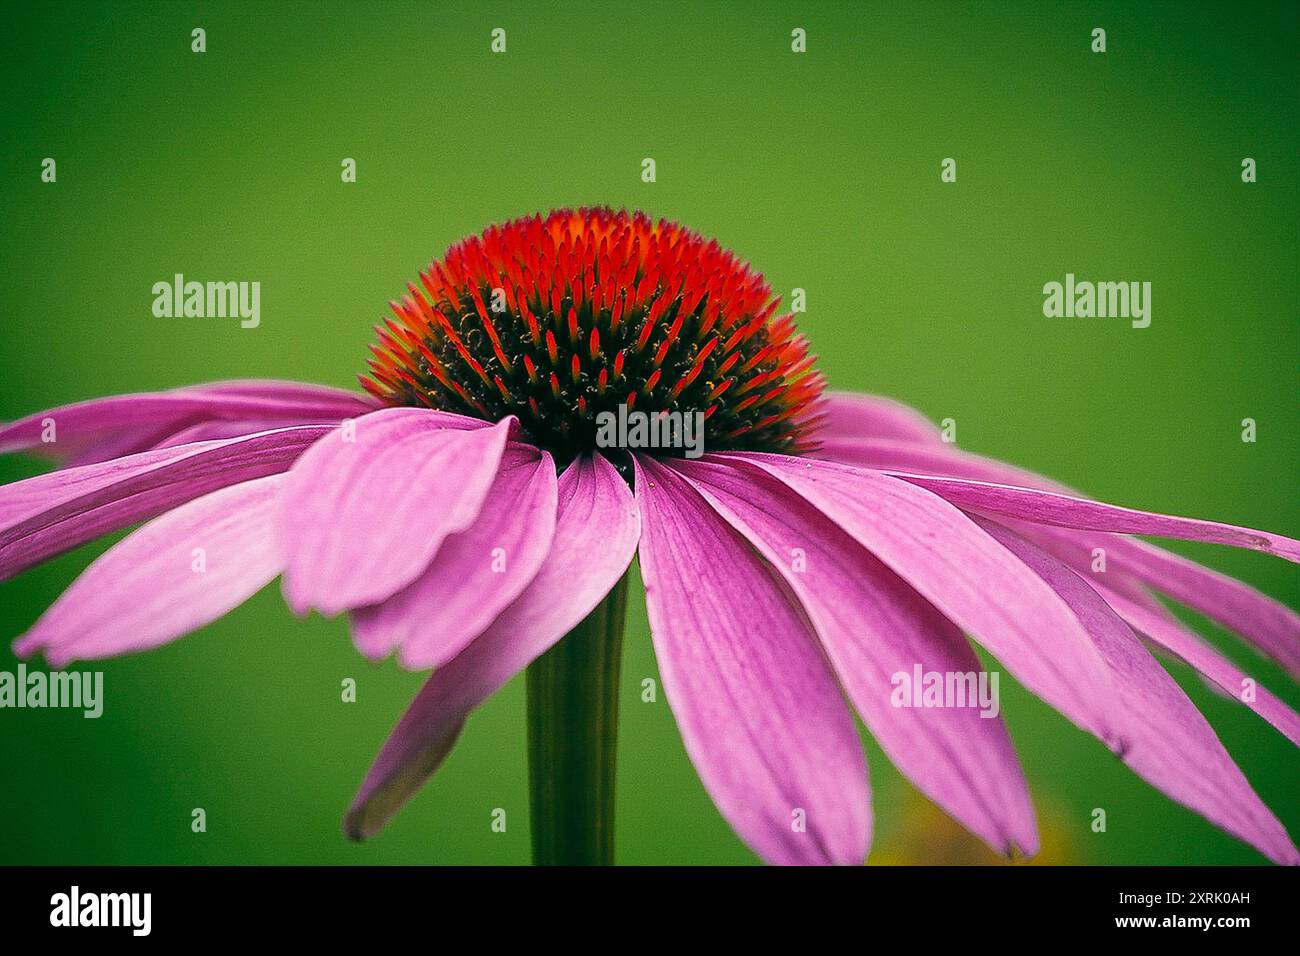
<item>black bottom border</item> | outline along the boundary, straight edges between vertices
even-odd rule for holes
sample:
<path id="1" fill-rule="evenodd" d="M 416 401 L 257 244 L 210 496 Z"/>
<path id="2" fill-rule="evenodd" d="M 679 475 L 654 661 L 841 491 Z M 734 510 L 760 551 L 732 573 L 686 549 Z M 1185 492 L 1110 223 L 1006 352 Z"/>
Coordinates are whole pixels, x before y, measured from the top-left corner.
<path id="1" fill-rule="evenodd" d="M 1097 936 L 1184 939 L 1195 934 L 1224 942 L 1291 928 L 1296 904 L 1296 871 L 1267 867 L 1025 867 L 804 869 L 742 868 L 653 868 L 565 869 L 418 867 L 3 867 L 0 919 L 6 933 L 68 939 L 187 942 L 286 940 L 330 944 L 380 942 L 399 932 L 436 942 L 442 933 L 485 933 L 483 941 L 513 938 L 550 945 L 552 938 L 592 932 L 592 943 L 630 937 L 666 941 L 685 931 L 700 940 L 712 934 L 731 943 L 749 936 L 768 942 L 774 928 L 810 932 L 810 941 L 832 930 L 858 932 L 866 945 L 875 931 L 920 944 L 948 940 L 977 942 L 1046 930 L 1072 940 Z M 104 899 L 100 894 L 147 894 L 149 935 L 140 935 L 144 897 Z M 117 909 L 119 926 L 71 926 L 86 919 L 111 920 Z"/>

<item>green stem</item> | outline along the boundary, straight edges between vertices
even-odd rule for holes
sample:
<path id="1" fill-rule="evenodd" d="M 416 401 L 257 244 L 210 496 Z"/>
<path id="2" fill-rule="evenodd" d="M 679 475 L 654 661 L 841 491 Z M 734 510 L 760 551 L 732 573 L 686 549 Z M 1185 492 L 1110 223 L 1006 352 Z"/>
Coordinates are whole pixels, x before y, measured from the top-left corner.
<path id="1" fill-rule="evenodd" d="M 533 859 L 534 865 L 610 865 L 613 861 L 613 824 L 620 660 L 628 581 L 626 574 L 586 619 L 527 668 L 527 695 L 530 807 Z"/>

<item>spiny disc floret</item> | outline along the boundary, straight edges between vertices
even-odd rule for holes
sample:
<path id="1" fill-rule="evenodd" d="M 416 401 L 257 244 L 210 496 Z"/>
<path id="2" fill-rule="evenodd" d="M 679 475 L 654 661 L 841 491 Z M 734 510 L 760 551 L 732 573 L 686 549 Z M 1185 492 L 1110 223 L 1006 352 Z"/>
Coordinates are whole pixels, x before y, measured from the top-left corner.
<path id="1" fill-rule="evenodd" d="M 529 439 L 565 459 L 596 447 L 598 414 L 607 411 L 702 412 L 707 450 L 806 451 L 824 381 L 790 315 L 774 317 L 779 303 L 765 280 L 716 242 L 672 222 L 596 208 L 556 211 L 496 225 L 457 243 L 420 275 L 422 289 L 411 283 L 403 300 L 390 303 L 394 316 L 375 328 L 379 338 L 363 387 L 388 404 L 427 406 L 496 421 L 507 415 L 517 415 Z"/>

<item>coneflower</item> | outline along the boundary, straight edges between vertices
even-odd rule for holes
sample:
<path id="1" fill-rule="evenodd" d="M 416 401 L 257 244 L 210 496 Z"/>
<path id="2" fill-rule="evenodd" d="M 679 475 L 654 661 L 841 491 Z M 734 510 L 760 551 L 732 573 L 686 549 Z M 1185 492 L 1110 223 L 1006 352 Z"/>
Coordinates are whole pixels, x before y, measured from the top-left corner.
<path id="1" fill-rule="evenodd" d="M 157 646 L 213 621 L 282 574 L 285 599 L 294 612 L 348 613 L 362 654 L 434 672 L 384 744 L 344 821 L 353 837 L 372 835 L 443 762 L 471 711 L 513 676 L 527 669 L 534 858 L 539 862 L 611 862 L 618 667 L 628 567 L 638 555 L 660 675 L 690 758 L 724 818 L 760 857 L 772 863 L 861 863 L 871 840 L 870 791 L 855 711 L 895 764 L 936 804 L 999 852 L 1033 854 L 1039 845 L 1030 795 L 1002 719 L 969 707 L 896 707 L 897 674 L 980 672 L 968 634 L 1031 691 L 1104 743 L 1145 780 L 1277 862 L 1297 863 L 1297 850 L 1194 706 L 1141 640 L 1179 656 L 1299 744 L 1300 716 L 1264 689 L 1241 696 L 1246 675 L 1168 613 L 1157 592 L 1203 612 L 1300 676 L 1300 615 L 1241 583 L 1127 536 L 1141 534 L 1218 542 L 1300 560 L 1300 542 L 1267 532 L 1104 505 L 1003 464 L 954 451 L 920 415 L 885 398 L 828 393 L 805 343 L 761 276 L 721 247 L 676 224 L 596 208 L 518 219 L 457 244 L 413 282 L 379 331 L 363 396 L 294 382 L 230 382 L 92 401 L 39 413 L 0 429 L 0 450 L 52 454 L 65 468 L 0 488 L 0 579 L 108 532 L 148 522 L 99 557 L 14 646 L 22 657 L 41 651 L 52 666 Z M 620 409 L 652 416 L 701 415 L 706 456 L 692 460 L 675 448 L 608 448 L 598 440 L 601 416 Z M 1094 549 L 1105 548 L 1107 572 L 1091 571 Z M 206 573 L 192 572 L 193 548 L 204 548 Z"/>

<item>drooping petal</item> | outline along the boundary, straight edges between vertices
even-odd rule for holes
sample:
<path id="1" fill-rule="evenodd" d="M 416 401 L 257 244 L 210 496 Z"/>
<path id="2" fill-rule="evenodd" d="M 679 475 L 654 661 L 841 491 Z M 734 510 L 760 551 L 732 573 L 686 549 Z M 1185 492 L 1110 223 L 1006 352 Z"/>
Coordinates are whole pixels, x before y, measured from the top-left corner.
<path id="1" fill-rule="evenodd" d="M 206 442 L 149 452 L 39 476 L 0 487 L 0 581 L 47 558 L 121 528 L 152 517 L 216 489 L 287 470 L 298 457 L 333 426 L 298 426 L 227 440 Z"/>
<path id="2" fill-rule="evenodd" d="M 376 410 L 375 400 L 366 394 L 315 383 L 273 379 L 236 379 L 197 384 L 176 390 L 188 393 L 201 393 L 246 398 L 271 402 L 291 403 L 316 410 L 331 409 L 348 417 Z"/>
<path id="3" fill-rule="evenodd" d="M 992 521 L 976 518 L 979 525 L 1050 585 L 1070 607 L 1110 666 L 1120 691 L 1101 725 L 1083 727 L 1105 740 L 1117 741 L 1112 748 L 1130 768 L 1168 796 L 1251 845 L 1277 863 L 1300 864 L 1300 856 L 1278 820 L 1261 801 L 1193 703 L 1108 604 L 1082 578 L 1052 556 Z"/>
<path id="4" fill-rule="evenodd" d="M 881 473 L 832 463 L 753 453 L 729 453 L 718 456 L 773 475 L 808 500 L 997 657 L 1022 683 L 1079 725 L 1092 725 L 1109 707 L 1116 692 L 1108 668 L 1070 610 L 1050 587 L 954 506 L 924 489 Z"/>
<path id="5" fill-rule="evenodd" d="M 1245 680 L 1251 680 L 1256 697 L 1243 701 L 1299 745 L 1300 717 L 1192 631 L 1182 626 L 1134 583 L 1140 580 L 1251 640 L 1262 651 L 1300 677 L 1300 615 L 1239 581 L 1141 541 L 1115 535 L 1002 518 L 1001 523 L 1078 571 L 1131 626 L 1188 663 L 1231 696 L 1241 701 Z M 847 439 L 824 442 L 818 454 L 831 460 L 875 469 L 964 478 L 1075 495 L 1074 490 L 1029 471 L 953 449 L 928 447 L 902 441 Z M 1104 579 L 1090 572 L 1098 551 L 1107 555 Z"/>
<path id="6" fill-rule="evenodd" d="M 344 821 L 344 829 L 353 839 L 362 839 L 376 832 L 444 761 L 470 712 L 582 621 L 614 587 L 630 565 L 640 533 L 640 520 L 631 493 L 615 468 L 598 455 L 577 459 L 559 478 L 557 517 L 551 551 L 537 576 L 489 628 L 429 679 L 391 733 L 368 773 Z"/>
<path id="7" fill-rule="evenodd" d="M 998 711 L 983 715 L 973 692 L 968 706 L 900 707 L 893 698 L 899 675 L 910 685 L 916 667 L 926 674 L 977 674 L 983 668 L 960 630 L 897 576 L 819 512 L 767 474 L 742 473 L 729 463 L 708 460 L 672 463 L 731 525 L 741 532 L 779 572 L 803 605 L 843 686 L 870 731 L 900 770 L 920 789 L 999 852 L 1009 853 L 1014 845 L 1031 856 L 1039 847 L 1034 816 L 1025 779 Z"/>
<path id="8" fill-rule="evenodd" d="M 255 432 L 257 423 L 273 422 L 275 427 L 301 423 L 332 422 L 366 413 L 374 409 L 374 402 L 366 396 L 322 386 L 294 382 L 250 381 L 214 383 L 171 391 L 123 395 L 81 402 L 39 412 L 0 427 L 0 454 L 22 450 L 77 464 L 90 464 L 146 450 L 177 431 L 205 421 L 250 422 L 250 427 L 240 434 Z"/>
<path id="9" fill-rule="evenodd" d="M 279 527 L 285 561 L 284 590 L 286 601 L 300 615 L 313 607 L 328 615 L 381 602 L 413 582 L 425 570 L 447 534 L 465 530 L 476 518 L 493 481 L 514 419 L 486 428 L 448 427 L 445 415 L 419 408 L 394 408 L 374 412 L 322 439 L 293 466 L 284 492 Z"/>
<path id="10" fill-rule="evenodd" d="M 650 623 L 663 686 L 691 760 L 721 814 L 751 848 L 767 862 L 783 864 L 860 864 L 870 842 L 871 823 L 866 765 L 849 710 L 797 604 L 787 596 L 775 574 L 740 535 L 718 517 L 680 475 L 648 458 L 636 457 L 635 493 L 644 523 L 639 553 Z"/>
<path id="11" fill-rule="evenodd" d="M 1259 650 L 1281 663 L 1293 677 L 1300 679 L 1300 614 L 1242 582 L 1145 542 L 1130 539 L 1116 538 L 1107 543 L 1107 553 L 1113 561 L 1120 561 L 1125 569 L 1138 576 L 1152 587 L 1246 638 Z"/>
<path id="12" fill-rule="evenodd" d="M 1170 614 L 1153 611 L 1093 581 L 1092 586 L 1131 627 L 1182 660 L 1230 697 L 1244 704 L 1275 727 L 1296 745 L 1300 747 L 1300 715 L 1261 685 L 1197 634 L 1184 627 Z"/>
<path id="13" fill-rule="evenodd" d="M 964 479 L 891 473 L 941 496 L 964 509 L 1009 516 L 1028 521 L 1098 531 L 1152 535 L 1218 543 L 1270 553 L 1300 563 L 1300 541 L 1268 532 L 1217 522 L 1166 515 L 1111 505 L 1056 493 Z"/>
<path id="14" fill-rule="evenodd" d="M 930 445 L 942 444 L 940 432 L 935 425 L 911 407 L 886 397 L 847 392 L 831 392 L 826 394 L 818 410 L 823 419 L 815 435 L 819 442 L 836 444 L 843 441 L 886 439 Z"/>
<path id="15" fill-rule="evenodd" d="M 1070 494 L 1078 494 L 1067 487 L 1035 473 L 994 460 L 959 450 L 951 445 L 940 442 L 925 444 L 900 439 L 827 436 L 820 444 L 816 457 L 845 464 L 878 470 L 964 478 Z"/>
<path id="16" fill-rule="evenodd" d="M 962 478 L 1054 492 L 1081 498 L 1074 490 L 1038 474 L 991 459 L 960 451 L 949 445 L 927 445 L 895 440 L 846 439 L 823 444 L 818 453 L 819 457 L 855 466 L 893 473 L 903 472 L 915 474 Z M 1010 518 L 1004 515 L 999 520 L 1073 567 L 1081 555 L 1091 562 L 1093 543 L 1099 534 L 1051 525 L 1039 525 Z M 1149 602 L 1139 579 L 1126 569 L 1121 559 L 1110 562 L 1109 579 L 1113 585 L 1139 601 Z"/>
<path id="17" fill-rule="evenodd" d="M 1131 582 L 1141 582 L 1202 613 L 1251 642 L 1257 649 L 1283 664 L 1293 676 L 1300 677 L 1300 614 L 1244 583 L 1148 543 L 1130 538 L 1049 525 L 1033 525 L 1001 516 L 1002 522 L 1073 567 L 1085 569 L 1099 547 L 1106 554 L 1108 584 L 1141 601 Z M 883 470 L 957 477 L 1077 495 L 1073 490 L 1033 473 L 1000 462 L 949 449 L 936 449 L 902 441 L 854 441 L 824 443 L 820 453 L 833 460 Z"/>
<path id="18" fill-rule="evenodd" d="M 68 500 L 111 486 L 124 479 L 159 466 L 184 459 L 196 453 L 219 447 L 222 442 L 215 440 L 186 448 L 156 449 L 88 466 L 81 466 L 46 473 L 0 486 L 0 528 L 8 528 Z"/>
<path id="19" fill-rule="evenodd" d="M 371 659 L 381 659 L 397 648 L 403 666 L 413 669 L 440 667 L 456 655 L 517 597 L 538 572 L 550 550 L 556 521 L 557 481 L 553 457 L 530 446 L 509 445 L 479 517 L 467 530 L 447 536 L 428 568 L 413 583 L 380 604 L 354 611 L 351 619 L 357 647 Z"/>
<path id="20" fill-rule="evenodd" d="M 41 650 L 54 668 L 78 659 L 94 659 L 155 647 L 183 636 L 219 618 L 260 590 L 280 572 L 281 563 L 269 531 L 276 498 L 285 475 L 275 474 L 223 488 L 189 502 L 149 522 L 119 542 L 91 564 L 15 645 L 15 652 L 24 657 Z"/>
<path id="21" fill-rule="evenodd" d="M 309 424 L 333 426 L 337 425 L 338 421 L 293 422 L 267 419 L 246 419 L 235 421 L 207 421 L 185 427 L 179 431 L 167 434 L 151 445 L 151 449 L 164 449 L 193 443 L 234 438 L 244 436 L 252 433 L 280 428 L 293 424 Z"/>
<path id="22" fill-rule="evenodd" d="M 998 521 L 1077 571 L 1094 584 L 1104 583 L 1107 589 L 1157 614 L 1163 606 L 1148 593 L 1148 586 L 1210 618 L 1248 641 L 1256 650 L 1281 664 L 1294 676 L 1300 678 L 1300 614 L 1242 582 L 1145 542 L 1128 536 L 1038 524 L 1000 516 Z"/>

